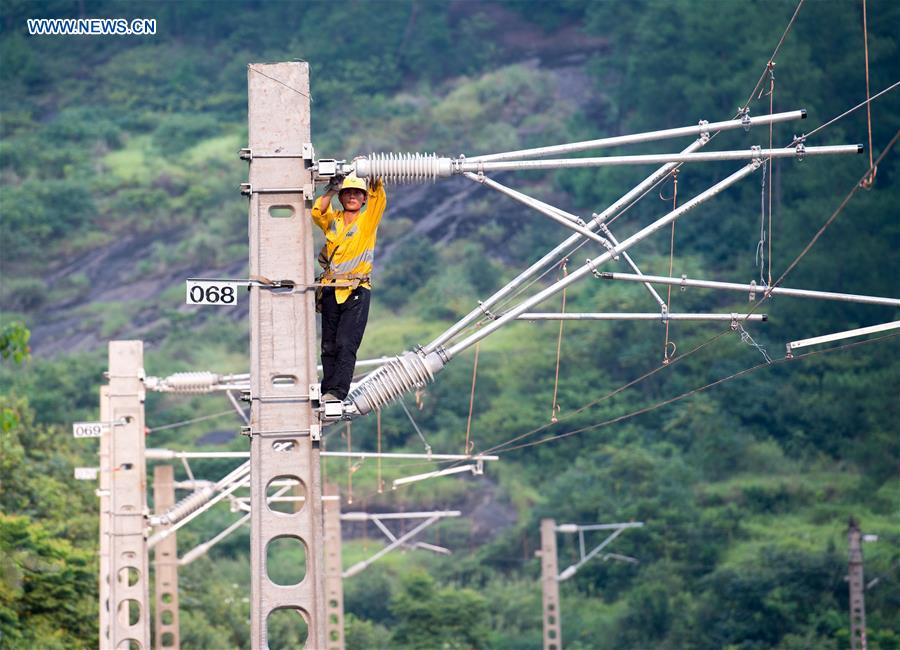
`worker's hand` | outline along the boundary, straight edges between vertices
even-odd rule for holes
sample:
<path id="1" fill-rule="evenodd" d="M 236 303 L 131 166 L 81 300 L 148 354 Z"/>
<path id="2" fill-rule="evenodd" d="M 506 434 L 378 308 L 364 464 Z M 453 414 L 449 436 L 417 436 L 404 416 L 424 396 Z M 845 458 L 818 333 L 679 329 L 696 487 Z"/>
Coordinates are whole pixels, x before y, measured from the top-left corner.
<path id="1" fill-rule="evenodd" d="M 339 191 L 343 181 L 343 175 L 334 175 L 330 180 L 328 184 L 325 189 L 326 193 L 329 192 L 334 193 Z"/>

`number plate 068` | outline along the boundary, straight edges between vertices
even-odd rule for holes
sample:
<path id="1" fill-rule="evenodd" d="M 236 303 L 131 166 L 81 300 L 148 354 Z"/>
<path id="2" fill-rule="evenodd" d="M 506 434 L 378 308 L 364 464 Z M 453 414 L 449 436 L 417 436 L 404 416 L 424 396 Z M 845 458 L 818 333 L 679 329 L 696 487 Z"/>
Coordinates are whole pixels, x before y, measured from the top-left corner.
<path id="1" fill-rule="evenodd" d="M 190 305 L 202 305 L 233 306 L 237 304 L 237 293 L 238 285 L 234 283 L 210 281 L 204 281 L 186 280 L 186 303 Z"/>

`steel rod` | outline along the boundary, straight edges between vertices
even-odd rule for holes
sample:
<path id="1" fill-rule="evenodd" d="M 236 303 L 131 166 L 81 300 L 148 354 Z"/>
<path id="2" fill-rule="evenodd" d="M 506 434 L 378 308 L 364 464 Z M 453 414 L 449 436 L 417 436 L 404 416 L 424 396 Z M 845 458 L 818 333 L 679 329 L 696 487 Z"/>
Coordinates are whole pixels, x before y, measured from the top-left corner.
<path id="1" fill-rule="evenodd" d="M 457 517 L 461 516 L 461 511 L 435 511 L 413 512 L 385 513 L 375 513 L 357 512 L 357 511 L 341 513 L 341 520 L 359 522 L 363 521 L 388 520 L 421 519 L 427 518 L 435 516 L 442 517 Z"/>
<path id="2" fill-rule="evenodd" d="M 562 225 L 606 247 L 611 245 L 608 241 L 588 228 L 583 220 L 573 215 L 551 208 L 546 204 L 481 175 L 469 173 L 463 175 L 469 179 L 484 185 L 531 207 L 542 214 Z"/>
<path id="3" fill-rule="evenodd" d="M 608 249 L 619 243 L 605 225 L 600 225 L 601 230 L 607 235 L 608 239 L 601 236 L 588 229 L 585 221 L 578 216 L 512 189 L 482 175 L 468 173 L 464 175 L 471 180 L 478 182 L 538 211 L 556 221 L 586 237 L 590 238 Z M 645 286 L 660 306 L 664 306 L 665 302 L 650 284 L 646 282 Z M 642 272 L 627 252 L 623 252 L 622 257 L 637 274 Z"/>
<path id="4" fill-rule="evenodd" d="M 900 321 L 894 321 L 877 325 L 849 330 L 816 337 L 793 341 L 788 344 L 788 349 L 793 350 L 818 344 L 859 336 L 900 328 Z"/>
<path id="5" fill-rule="evenodd" d="M 578 234 L 574 234 L 562 242 L 484 301 L 476 308 L 422 348 L 427 353 L 432 352 L 452 339 L 463 330 L 480 318 L 484 317 L 488 310 L 550 264 L 556 262 L 561 255 L 566 253 L 584 239 Z M 673 170 L 678 165 L 671 163 L 662 166 L 609 206 L 585 225 L 593 231 L 604 221 L 636 200 L 647 190 Z M 686 147 L 681 153 L 690 153 L 704 146 L 708 140 L 704 138 L 699 138 Z"/>
<path id="6" fill-rule="evenodd" d="M 532 321 L 547 320 L 557 321 L 562 320 L 623 320 L 646 321 L 746 321 L 765 322 L 769 317 L 765 314 L 729 313 L 669 313 L 665 312 L 653 313 L 559 313 L 547 312 L 526 312 L 517 316 L 517 320 L 528 320 Z"/>
<path id="7" fill-rule="evenodd" d="M 820 291 L 779 287 L 769 288 L 764 285 L 755 285 L 704 280 L 663 276 L 653 276 L 629 274 L 613 272 L 601 272 L 598 277 L 607 280 L 616 280 L 634 282 L 649 282 L 674 286 L 703 288 L 764 294 L 779 295 L 803 298 L 871 304 L 895 307 L 900 307 L 900 299 L 883 297 Z"/>
<path id="8" fill-rule="evenodd" d="M 660 307 L 664 307 L 668 310 L 668 306 L 653 286 L 648 282 L 643 282 L 645 287 Z M 623 251 L 621 256 L 637 275 L 644 275 L 643 273 L 627 252 Z M 620 243 L 605 224 L 600 224 L 601 231 L 605 233 L 614 246 Z"/>
<path id="9" fill-rule="evenodd" d="M 698 136 L 706 132 L 747 128 L 763 124 L 772 124 L 806 118 L 806 110 L 802 109 L 765 116 L 751 117 L 747 120 L 739 119 L 708 123 L 701 122 L 697 125 L 597 139 L 572 143 L 527 149 L 471 157 L 467 160 L 481 162 L 520 159 L 524 156 L 540 157 L 550 155 L 572 153 L 589 150 L 689 136 Z"/>
<path id="10" fill-rule="evenodd" d="M 347 578 L 357 574 L 389 552 L 405 543 L 408 540 L 441 518 L 438 516 L 434 516 L 426 520 L 382 549 L 366 560 L 357 563 L 343 572 L 343 577 Z"/>
<path id="11" fill-rule="evenodd" d="M 423 480 L 469 471 L 474 472 L 476 469 L 476 465 L 462 465 L 464 466 L 453 467 L 441 470 L 430 472 L 409 476 L 394 480 L 392 483 L 393 488 L 402 485 Z"/>
<path id="12" fill-rule="evenodd" d="M 498 460 L 499 456 L 491 455 L 439 454 L 395 452 L 365 452 L 328 451 L 321 452 L 321 456 L 330 457 L 368 459 L 407 459 L 445 461 L 485 460 L 492 461 Z M 170 460 L 183 458 L 200 459 L 249 458 L 249 452 L 233 451 L 217 451 L 199 452 L 179 451 L 162 448 L 148 448 L 146 455 L 146 460 Z"/>
<path id="13" fill-rule="evenodd" d="M 518 305 L 503 315 L 452 346 L 446 350 L 447 357 L 451 358 L 475 343 L 481 340 L 520 315 L 590 273 L 599 265 L 605 263 L 618 254 L 651 235 L 704 202 L 712 198 L 750 174 L 758 168 L 760 164 L 756 159 L 724 179 L 623 241 L 611 251 L 606 252 L 595 258 L 566 277 L 541 291 Z"/>
<path id="14" fill-rule="evenodd" d="M 677 153 L 661 154 L 651 154 L 564 159 L 532 160 L 514 160 L 491 162 L 476 162 L 465 160 L 454 162 L 454 169 L 459 173 L 472 172 L 515 171 L 528 170 L 585 168 L 630 165 L 724 161 L 763 159 L 798 158 L 809 156 L 855 154 L 863 153 L 862 144 L 826 146 L 738 150 L 681 154 Z"/>

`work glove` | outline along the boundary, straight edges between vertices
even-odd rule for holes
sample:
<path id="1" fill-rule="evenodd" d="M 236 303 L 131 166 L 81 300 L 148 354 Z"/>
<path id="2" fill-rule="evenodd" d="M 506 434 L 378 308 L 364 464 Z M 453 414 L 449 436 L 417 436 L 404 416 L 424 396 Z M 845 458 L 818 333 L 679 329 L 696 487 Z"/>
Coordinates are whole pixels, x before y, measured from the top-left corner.
<path id="1" fill-rule="evenodd" d="M 334 175 L 330 180 L 326 188 L 326 192 L 339 192 L 341 186 L 343 182 L 343 175 Z"/>

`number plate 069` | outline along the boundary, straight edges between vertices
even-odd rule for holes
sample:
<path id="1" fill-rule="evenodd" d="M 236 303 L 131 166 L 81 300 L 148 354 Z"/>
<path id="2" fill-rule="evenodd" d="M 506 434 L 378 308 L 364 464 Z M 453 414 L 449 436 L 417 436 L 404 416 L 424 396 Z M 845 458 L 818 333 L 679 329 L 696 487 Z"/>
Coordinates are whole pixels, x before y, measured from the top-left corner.
<path id="1" fill-rule="evenodd" d="M 186 280 L 186 303 L 190 305 L 200 305 L 233 306 L 237 304 L 237 291 L 238 285 L 234 283 L 210 281 L 204 281 Z"/>

